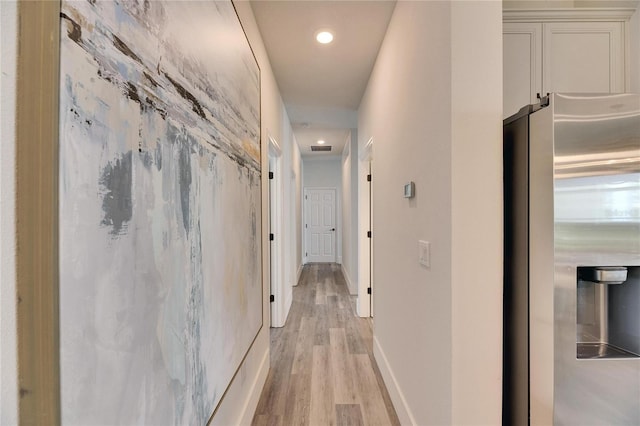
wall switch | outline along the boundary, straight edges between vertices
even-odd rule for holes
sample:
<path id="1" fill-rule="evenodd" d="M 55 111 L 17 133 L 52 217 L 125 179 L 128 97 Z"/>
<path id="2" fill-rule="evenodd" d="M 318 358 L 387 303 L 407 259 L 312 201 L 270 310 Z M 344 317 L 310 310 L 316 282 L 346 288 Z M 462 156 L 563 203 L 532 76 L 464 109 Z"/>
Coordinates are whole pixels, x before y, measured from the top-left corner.
<path id="1" fill-rule="evenodd" d="M 419 263 L 426 268 L 430 268 L 430 242 L 426 241 L 419 240 L 418 245 L 419 250 L 418 253 L 419 259 Z"/>

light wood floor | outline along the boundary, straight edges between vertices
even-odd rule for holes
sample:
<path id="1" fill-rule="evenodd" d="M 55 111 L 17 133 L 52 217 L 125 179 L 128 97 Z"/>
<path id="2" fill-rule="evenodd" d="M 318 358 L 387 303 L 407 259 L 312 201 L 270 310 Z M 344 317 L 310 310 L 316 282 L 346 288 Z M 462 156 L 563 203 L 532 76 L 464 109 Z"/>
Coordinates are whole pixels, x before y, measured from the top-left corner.
<path id="1" fill-rule="evenodd" d="M 253 419 L 253 425 L 309 425 L 313 426 L 336 425 L 400 425 L 372 353 L 372 320 L 357 317 L 355 313 L 355 296 L 350 296 L 338 264 L 310 264 L 305 266 L 299 285 L 293 288 L 293 304 L 285 327 L 271 329 L 271 368 Z"/>

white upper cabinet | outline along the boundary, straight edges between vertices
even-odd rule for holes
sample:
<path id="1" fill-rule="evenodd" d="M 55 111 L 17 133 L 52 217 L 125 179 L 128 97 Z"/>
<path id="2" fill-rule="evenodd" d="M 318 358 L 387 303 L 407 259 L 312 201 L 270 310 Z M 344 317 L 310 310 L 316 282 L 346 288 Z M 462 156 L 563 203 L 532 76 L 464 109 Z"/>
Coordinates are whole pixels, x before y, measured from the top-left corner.
<path id="1" fill-rule="evenodd" d="M 516 112 L 523 106 L 535 102 L 538 93 L 542 93 L 542 23 L 504 23 L 503 28 L 503 85 L 504 101 L 503 106 L 505 113 L 508 112 L 507 116 Z"/>
<path id="2" fill-rule="evenodd" d="M 543 64 L 543 92 L 568 92 L 617 93 L 625 91 L 624 23 L 619 22 L 571 22 L 567 23 L 544 23 L 543 49 L 544 53 Z"/>
<path id="3" fill-rule="evenodd" d="M 505 11 L 503 17 L 503 118 L 515 113 L 523 106 L 536 102 L 537 94 L 544 95 L 553 92 L 598 93 L 617 93 L 626 91 L 628 76 L 626 55 L 627 49 L 626 31 L 629 19 L 633 13 L 634 9 L 573 10 L 564 9 L 539 11 Z"/>

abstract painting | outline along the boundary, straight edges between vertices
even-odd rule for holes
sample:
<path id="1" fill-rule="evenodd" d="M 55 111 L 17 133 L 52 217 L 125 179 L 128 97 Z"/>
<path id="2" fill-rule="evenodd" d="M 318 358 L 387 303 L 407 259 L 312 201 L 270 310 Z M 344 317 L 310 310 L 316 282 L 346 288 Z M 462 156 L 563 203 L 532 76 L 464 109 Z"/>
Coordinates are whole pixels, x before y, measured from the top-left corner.
<path id="1" fill-rule="evenodd" d="M 262 326 L 260 72 L 231 1 L 64 1 L 61 8 L 60 155 L 59 163 L 60 321 L 62 424 L 104 424 L 207 424 Z"/>

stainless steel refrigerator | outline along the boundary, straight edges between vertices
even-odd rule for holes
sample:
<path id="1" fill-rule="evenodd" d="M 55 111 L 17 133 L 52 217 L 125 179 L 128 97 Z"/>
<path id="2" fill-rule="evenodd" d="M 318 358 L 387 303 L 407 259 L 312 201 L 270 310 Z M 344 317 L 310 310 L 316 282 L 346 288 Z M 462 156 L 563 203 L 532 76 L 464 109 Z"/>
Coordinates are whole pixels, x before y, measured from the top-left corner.
<path id="1" fill-rule="evenodd" d="M 504 176 L 505 217 L 503 425 L 640 425 L 640 95 L 630 94 L 606 95 L 551 94 L 538 105 L 529 106 L 504 121 Z"/>

